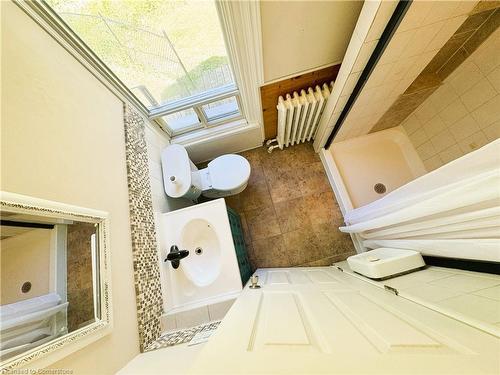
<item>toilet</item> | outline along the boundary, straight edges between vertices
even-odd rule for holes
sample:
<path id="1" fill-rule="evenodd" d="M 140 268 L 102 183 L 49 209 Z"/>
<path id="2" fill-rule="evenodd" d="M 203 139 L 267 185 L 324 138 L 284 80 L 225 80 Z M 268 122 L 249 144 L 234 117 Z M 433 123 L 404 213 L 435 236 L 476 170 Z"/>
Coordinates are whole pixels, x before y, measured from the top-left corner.
<path id="1" fill-rule="evenodd" d="M 202 193 L 204 197 L 215 198 L 230 196 L 239 193 L 246 188 L 250 175 L 251 170 L 249 162 L 242 156 L 234 154 L 229 154 L 220 156 L 209 162 L 207 168 L 202 169 L 198 169 L 190 159 L 186 150 L 182 145 L 173 144 L 166 147 L 161 154 L 161 160 L 165 192 L 169 197 L 176 198 L 187 198 L 193 200 L 197 199 Z"/>

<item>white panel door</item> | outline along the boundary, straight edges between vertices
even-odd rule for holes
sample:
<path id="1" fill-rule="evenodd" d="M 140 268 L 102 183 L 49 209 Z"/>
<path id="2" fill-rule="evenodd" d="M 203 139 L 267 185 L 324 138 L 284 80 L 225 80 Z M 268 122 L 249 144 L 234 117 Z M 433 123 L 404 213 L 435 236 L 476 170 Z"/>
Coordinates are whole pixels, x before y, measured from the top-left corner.
<path id="1" fill-rule="evenodd" d="M 436 374 L 451 373 L 500 373 L 500 339 L 369 284 L 331 267 L 316 268 L 262 269 L 257 271 L 262 289 L 253 290 L 246 287 L 197 359 L 191 373 L 234 374 L 250 374 L 381 373 L 432 373 Z"/>

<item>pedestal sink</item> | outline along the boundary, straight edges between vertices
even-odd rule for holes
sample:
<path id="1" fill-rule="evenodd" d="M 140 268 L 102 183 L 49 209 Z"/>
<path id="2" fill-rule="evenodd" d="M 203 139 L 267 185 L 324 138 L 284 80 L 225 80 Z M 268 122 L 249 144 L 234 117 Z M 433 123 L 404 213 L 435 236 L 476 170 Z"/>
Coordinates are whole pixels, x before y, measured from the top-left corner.
<path id="1" fill-rule="evenodd" d="M 160 239 L 163 289 L 165 297 L 164 307 L 166 312 L 177 312 L 204 305 L 218 302 L 236 296 L 242 289 L 242 285 L 224 198 L 211 201 L 160 215 Z M 189 255 L 181 260 L 179 268 L 174 269 L 169 261 L 163 262 L 173 244 L 180 249 L 189 250 Z"/>

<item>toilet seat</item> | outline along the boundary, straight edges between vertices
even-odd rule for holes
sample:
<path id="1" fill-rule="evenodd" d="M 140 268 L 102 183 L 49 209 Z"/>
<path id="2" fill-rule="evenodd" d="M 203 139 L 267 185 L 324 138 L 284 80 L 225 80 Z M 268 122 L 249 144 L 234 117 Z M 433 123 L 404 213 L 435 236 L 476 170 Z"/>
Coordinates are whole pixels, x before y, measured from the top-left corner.
<path id="1" fill-rule="evenodd" d="M 211 184 L 213 189 L 224 191 L 229 191 L 237 189 L 247 183 L 250 175 L 251 170 L 249 162 L 242 156 L 234 154 L 226 154 L 218 157 L 208 163 L 208 170 Z"/>

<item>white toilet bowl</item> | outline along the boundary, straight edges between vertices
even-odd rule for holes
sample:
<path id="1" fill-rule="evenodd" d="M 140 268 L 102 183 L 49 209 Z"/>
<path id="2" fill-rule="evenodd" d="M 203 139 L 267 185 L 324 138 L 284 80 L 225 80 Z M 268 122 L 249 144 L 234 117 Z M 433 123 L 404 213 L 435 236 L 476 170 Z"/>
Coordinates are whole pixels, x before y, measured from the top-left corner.
<path id="1" fill-rule="evenodd" d="M 180 145 L 169 145 L 162 151 L 161 159 L 165 193 L 172 198 L 178 198 L 182 197 L 190 199 L 196 199 L 202 194 L 207 197 L 212 198 L 224 197 L 240 193 L 246 188 L 251 170 L 249 162 L 243 157 L 239 155 L 233 154 L 222 155 L 209 162 L 207 168 L 199 170 L 190 159 L 185 148 Z"/>

